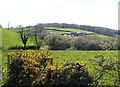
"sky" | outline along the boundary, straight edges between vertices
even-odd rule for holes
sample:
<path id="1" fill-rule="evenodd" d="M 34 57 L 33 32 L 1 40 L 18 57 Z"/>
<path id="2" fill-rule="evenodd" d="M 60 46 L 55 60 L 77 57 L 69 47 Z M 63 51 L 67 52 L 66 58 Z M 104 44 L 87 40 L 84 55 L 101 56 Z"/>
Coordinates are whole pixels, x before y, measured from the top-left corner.
<path id="1" fill-rule="evenodd" d="M 0 23 L 3 27 L 7 27 L 8 23 L 10 23 L 10 27 L 15 27 L 19 25 L 26 26 L 31 25 L 35 25 L 38 23 L 72 23 L 80 25 L 85 25 L 98 26 L 105 27 L 113 29 L 118 29 L 118 4 L 119 0 L 0 0 Z"/>

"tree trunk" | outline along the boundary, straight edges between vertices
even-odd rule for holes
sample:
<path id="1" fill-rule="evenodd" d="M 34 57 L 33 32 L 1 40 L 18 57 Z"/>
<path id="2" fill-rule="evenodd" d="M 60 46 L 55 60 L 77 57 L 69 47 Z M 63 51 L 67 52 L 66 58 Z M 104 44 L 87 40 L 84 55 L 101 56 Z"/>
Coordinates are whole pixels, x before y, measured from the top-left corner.
<path id="1" fill-rule="evenodd" d="M 26 44 L 24 44 L 24 50 L 26 50 Z"/>

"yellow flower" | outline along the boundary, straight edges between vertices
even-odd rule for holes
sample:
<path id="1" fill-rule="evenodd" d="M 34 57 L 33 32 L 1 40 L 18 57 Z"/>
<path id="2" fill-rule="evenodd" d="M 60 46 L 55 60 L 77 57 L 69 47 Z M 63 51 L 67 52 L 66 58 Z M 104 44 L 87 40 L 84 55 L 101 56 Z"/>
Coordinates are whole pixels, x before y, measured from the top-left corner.
<path id="1" fill-rule="evenodd" d="M 80 66 L 82 66 L 82 67 L 86 65 L 86 63 L 82 61 L 80 61 Z"/>
<path id="2" fill-rule="evenodd" d="M 76 68 L 76 66 L 73 66 L 73 68 Z"/>
<path id="3" fill-rule="evenodd" d="M 31 64 L 26 65 L 29 67 L 30 67 L 33 65 Z"/>
<path id="4" fill-rule="evenodd" d="M 110 64 L 111 63 L 107 63 L 108 67 Z"/>
<path id="5" fill-rule="evenodd" d="M 34 69 L 37 71 L 41 70 L 37 67 Z"/>
<path id="6" fill-rule="evenodd" d="M 16 55 L 16 53 L 12 52 L 10 52 L 9 55 Z"/>
<path id="7" fill-rule="evenodd" d="M 80 68 L 86 65 L 87 62 L 80 61 L 79 63 L 77 60 L 76 65 L 76 67 L 80 67 Z"/>
<path id="8" fill-rule="evenodd" d="M 50 65 L 48 68 L 48 69 L 52 70 L 56 70 L 57 67 L 55 66 Z"/>
<path id="9" fill-rule="evenodd" d="M 30 73 L 30 77 L 33 77 L 32 73 L 31 75 Z"/>
<path id="10" fill-rule="evenodd" d="M 25 65 L 27 65 L 29 63 L 25 61 L 24 64 Z"/>
<path id="11" fill-rule="evenodd" d="M 33 53 L 36 51 L 32 50 L 32 54 Z"/>

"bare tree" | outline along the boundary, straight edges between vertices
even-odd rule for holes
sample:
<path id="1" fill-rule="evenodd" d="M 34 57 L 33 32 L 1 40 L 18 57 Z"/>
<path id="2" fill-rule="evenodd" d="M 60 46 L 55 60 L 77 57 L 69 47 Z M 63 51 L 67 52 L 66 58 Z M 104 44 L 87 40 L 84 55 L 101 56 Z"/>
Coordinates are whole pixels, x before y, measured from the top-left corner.
<path id="1" fill-rule="evenodd" d="M 23 28 L 21 28 L 20 34 L 22 42 L 24 45 L 24 49 L 26 49 L 26 47 L 29 35 L 24 32 Z"/>
<path id="2" fill-rule="evenodd" d="M 44 33 L 43 32 L 44 28 L 43 24 L 37 24 L 35 27 L 34 35 L 35 37 L 35 43 L 38 50 L 42 45 L 44 37 Z"/>

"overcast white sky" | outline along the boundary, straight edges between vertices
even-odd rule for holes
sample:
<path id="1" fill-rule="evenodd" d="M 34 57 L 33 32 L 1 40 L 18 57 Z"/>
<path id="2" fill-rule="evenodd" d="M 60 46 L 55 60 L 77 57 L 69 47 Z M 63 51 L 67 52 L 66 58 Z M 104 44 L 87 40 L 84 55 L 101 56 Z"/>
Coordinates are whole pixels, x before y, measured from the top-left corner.
<path id="1" fill-rule="evenodd" d="M 60 23 L 73 23 L 81 25 L 88 25 L 97 26 L 106 27 L 114 29 L 118 29 L 118 1 L 120 0 L 0 0 L 0 25 L 1 23 L 3 27 L 7 27 L 8 22 L 10 22 L 10 27 L 15 27 L 18 25 L 25 25 L 23 26 L 30 25 L 34 25 L 38 23 L 51 23 L 55 22 Z"/>

